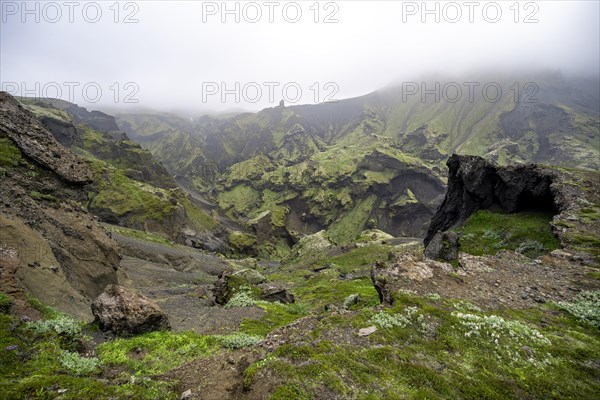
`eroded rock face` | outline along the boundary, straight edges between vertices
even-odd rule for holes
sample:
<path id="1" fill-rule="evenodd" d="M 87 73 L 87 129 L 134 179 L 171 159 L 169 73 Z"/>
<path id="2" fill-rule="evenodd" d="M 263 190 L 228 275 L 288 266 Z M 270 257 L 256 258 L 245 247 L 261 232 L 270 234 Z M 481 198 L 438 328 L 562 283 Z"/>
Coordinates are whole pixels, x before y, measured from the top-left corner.
<path id="1" fill-rule="evenodd" d="M 279 285 L 275 285 L 267 283 L 263 283 L 258 285 L 258 286 L 261 291 L 261 299 L 266 301 L 273 302 L 278 302 L 286 304 L 294 303 L 295 299 L 294 295 L 290 293 L 287 289 Z"/>
<path id="2" fill-rule="evenodd" d="M 451 265 L 446 263 L 436 261 L 429 259 L 421 259 L 420 256 L 408 253 L 394 255 L 388 262 L 376 262 L 372 267 L 370 275 L 373 285 L 378 293 L 381 304 L 389 306 L 393 305 L 395 301 L 394 294 L 400 290 L 409 287 L 417 287 L 425 282 L 429 282 L 434 276 L 446 274 L 453 271 Z"/>
<path id="3" fill-rule="evenodd" d="M 425 257 L 437 260 L 450 261 L 454 260 L 458 258 L 459 242 L 460 235 L 456 232 L 437 232 L 429 243 L 424 252 Z"/>
<path id="4" fill-rule="evenodd" d="M 43 302 L 86 321 L 92 321 L 90 302 L 99 295 L 106 285 L 118 282 L 117 271 L 120 259 L 116 244 L 94 217 L 81 207 L 87 200 L 84 184 L 88 183 L 92 175 L 86 163 L 61 145 L 28 110 L 20 106 L 14 98 L 5 93 L 0 93 L 0 145 L 3 151 L 13 154 L 15 162 L 0 164 L 0 242 L 19 251 L 20 257 L 18 268 L 12 276 L 14 283 Z"/>
<path id="5" fill-rule="evenodd" d="M 449 170 L 447 192 L 444 200 L 433 217 L 425 241 L 425 245 L 429 244 L 438 232 L 448 230 L 465 222 L 469 216 L 479 210 L 495 207 L 510 213 L 533 208 L 537 210 L 545 210 L 557 213 L 565 208 L 568 202 L 561 192 L 561 186 L 557 184 L 560 174 L 555 170 L 531 164 L 530 165 L 503 167 L 491 164 L 480 157 L 452 155 L 447 162 Z"/>
<path id="6" fill-rule="evenodd" d="M 11 96 L 5 92 L 0 92 L 0 136 L 7 136 L 11 138 L 25 155 L 58 174 L 64 180 L 73 183 L 90 183 L 94 179 L 91 170 L 83 160 L 63 147 L 42 125 L 32 114 L 28 112 Z"/>
<path id="7" fill-rule="evenodd" d="M 135 290 L 117 285 L 110 285 L 105 288 L 104 292 L 93 301 L 91 306 L 92 311 L 102 330 L 109 330 L 120 336 L 129 336 L 159 330 L 170 330 L 170 325 L 167 317 L 157 304 L 148 299 Z"/>

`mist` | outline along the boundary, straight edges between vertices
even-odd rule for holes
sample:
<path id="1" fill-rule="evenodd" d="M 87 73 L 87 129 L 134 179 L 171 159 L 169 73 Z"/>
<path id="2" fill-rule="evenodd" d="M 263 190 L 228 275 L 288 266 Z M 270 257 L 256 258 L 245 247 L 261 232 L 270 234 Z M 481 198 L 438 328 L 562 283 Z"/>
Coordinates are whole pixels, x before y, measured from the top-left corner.
<path id="1" fill-rule="evenodd" d="M 196 115 L 201 113 L 254 110 L 275 106 L 282 100 L 287 104 L 318 103 L 363 95 L 389 85 L 430 76 L 477 76 L 482 71 L 560 71 L 566 74 L 598 76 L 600 68 L 600 3 L 595 1 L 479 2 L 334 1 L 330 2 L 193 2 L 188 1 L 84 2 L 3 2 L 0 35 L 0 81 L 2 89 L 12 94 L 36 97 L 58 97 L 92 109 L 119 111 L 157 110 Z"/>

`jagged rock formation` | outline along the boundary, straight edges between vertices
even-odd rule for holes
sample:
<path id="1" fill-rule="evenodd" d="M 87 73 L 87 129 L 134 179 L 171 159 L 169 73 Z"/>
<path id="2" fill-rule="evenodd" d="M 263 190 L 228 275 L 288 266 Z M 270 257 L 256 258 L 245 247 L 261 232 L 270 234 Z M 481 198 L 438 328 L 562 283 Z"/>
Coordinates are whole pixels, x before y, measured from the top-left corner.
<path id="1" fill-rule="evenodd" d="M 534 164 L 502 167 L 490 163 L 479 157 L 454 155 L 446 162 L 449 168 L 447 194 L 431 221 L 425 241 L 425 246 L 430 245 L 435 235 L 458 227 L 471 215 L 481 209 L 490 209 L 513 213 L 521 211 L 544 211 L 554 214 L 552 223 L 553 233 L 559 238 L 561 247 L 590 263 L 600 264 L 600 253 L 597 238 L 600 234 L 600 225 L 596 215 L 600 207 L 600 173 L 593 171 L 565 169 Z"/>
<path id="2" fill-rule="evenodd" d="M 84 158 L 95 181 L 89 188 L 86 207 L 103 222 L 156 233 L 168 237 L 174 241 L 213 251 L 227 251 L 225 231 L 221 238 L 216 237 L 215 222 L 212 217 L 202 210 L 203 206 L 181 190 L 174 179 L 149 151 L 142 149 L 139 144 L 131 141 L 125 132 L 120 131 L 114 117 L 97 111 L 88 111 L 84 108 L 62 100 L 18 98 L 22 105 L 37 116 L 42 126 L 46 127 L 59 142 Z"/>
<path id="3" fill-rule="evenodd" d="M 360 97 L 331 103 L 267 108 L 259 112 L 217 117 L 206 116 L 191 121 L 171 115 L 120 115 L 117 122 L 134 140 L 138 140 L 187 185 L 193 186 L 209 200 L 214 200 L 227 215 L 242 222 L 255 219 L 271 211 L 272 241 L 266 241 L 262 235 L 256 242 L 283 249 L 285 240 L 325 229 L 337 243 L 350 242 L 369 224 L 396 236 L 424 236 L 429 222 L 444 195 L 445 159 L 452 153 L 480 155 L 491 161 L 507 165 L 540 162 L 571 167 L 597 169 L 600 165 L 598 142 L 600 96 L 589 89 L 597 86 L 597 82 L 566 77 L 559 73 L 539 71 L 525 75 L 469 77 L 468 81 L 497 82 L 504 94 L 497 102 L 486 101 L 479 92 L 473 99 L 463 95 L 458 102 L 423 100 L 420 94 L 406 98 L 401 87 L 391 87 Z M 522 86 L 526 82 L 535 82 L 539 90 L 532 102 L 514 93 L 515 83 Z M 427 87 L 435 87 L 434 82 L 427 82 Z"/>
<path id="4" fill-rule="evenodd" d="M 450 261 L 454 260 L 458 258 L 459 243 L 458 243 L 460 235 L 456 232 L 438 232 L 433 237 L 426 248 L 424 254 L 427 258 L 439 260 Z"/>
<path id="5" fill-rule="evenodd" d="M 120 336 L 130 336 L 160 330 L 170 330 L 170 325 L 166 315 L 157 304 L 148 299 L 135 290 L 117 285 L 109 285 L 100 296 L 99 296 L 91 303 L 91 308 L 96 320 L 102 330 L 109 330 Z"/>
<path id="6" fill-rule="evenodd" d="M 0 135 L 10 137 L 25 155 L 40 164 L 55 172 L 64 180 L 74 183 L 91 183 L 93 174 L 85 162 L 59 144 L 57 140 L 44 129 L 34 115 L 25 112 L 16 100 L 6 92 L 0 92 L 0 114 L 4 115 L 0 120 Z"/>
<path id="7" fill-rule="evenodd" d="M 528 165 L 512 167 L 501 167 L 492 164 L 477 156 L 466 156 L 452 155 L 447 162 L 449 171 L 446 197 L 433 217 L 424 243 L 429 244 L 437 232 L 448 230 L 461 224 L 472 214 L 481 209 L 497 208 L 510 213 L 531 209 L 551 211 L 557 212 L 564 210 L 572 199 L 567 197 L 562 191 L 564 186 L 557 184 L 560 174 L 557 170 L 532 164 Z"/>
<path id="8" fill-rule="evenodd" d="M 20 256 L 18 269 L 13 275 L 12 284 L 23 288 L 45 303 L 85 320 L 92 320 L 89 303 L 109 284 L 118 282 L 118 266 L 120 258 L 116 250 L 117 246 L 93 216 L 82 207 L 87 198 L 84 185 L 92 180 L 91 171 L 84 161 L 63 147 L 41 124 L 36 118 L 7 93 L 0 93 L 0 174 L 2 182 L 0 193 L 0 246 L 6 250 L 17 251 Z"/>

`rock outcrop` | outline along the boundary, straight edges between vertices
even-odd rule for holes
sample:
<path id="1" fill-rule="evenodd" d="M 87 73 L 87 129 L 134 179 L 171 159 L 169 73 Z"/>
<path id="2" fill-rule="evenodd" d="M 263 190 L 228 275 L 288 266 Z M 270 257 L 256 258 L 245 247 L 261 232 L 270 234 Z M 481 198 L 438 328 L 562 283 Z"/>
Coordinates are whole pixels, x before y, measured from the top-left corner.
<path id="1" fill-rule="evenodd" d="M 11 274 L 12 283 L 6 285 L 17 285 L 45 303 L 84 320 L 92 321 L 89 303 L 101 293 L 106 285 L 118 282 L 117 272 L 120 259 L 116 245 L 96 219 L 81 206 L 87 202 L 85 185 L 93 178 L 88 166 L 83 160 L 63 147 L 41 124 L 33 115 L 8 94 L 0 92 L 0 174 L 2 185 L 0 192 L 0 240 L 3 248 L 16 250 L 20 255 L 18 269 Z"/>
<path id="2" fill-rule="evenodd" d="M 567 207 L 568 200 L 558 183 L 560 174 L 557 170 L 532 164 L 519 166 L 500 167 L 490 163 L 480 157 L 453 155 L 446 161 L 449 169 L 448 182 L 448 188 L 444 200 L 433 217 L 425 241 L 425 245 L 429 244 L 437 232 L 445 231 L 458 226 L 467 220 L 470 215 L 481 209 L 496 208 L 510 213 L 531 209 L 552 211 L 557 213 Z"/>
<path id="3" fill-rule="evenodd" d="M 11 96 L 5 92 L 0 92 L 0 136 L 7 136 L 15 142 L 23 154 L 56 173 L 63 179 L 72 183 L 91 183 L 93 178 L 91 170 L 83 160 L 63 147 L 41 124 L 34 115 L 28 112 Z"/>
<path id="4" fill-rule="evenodd" d="M 91 305 L 92 311 L 102 330 L 109 330 L 120 336 L 129 336 L 159 330 L 170 330 L 170 325 L 167 317 L 157 304 L 148 299 L 135 290 L 117 285 L 108 285 L 103 293 L 94 300 Z"/>
<path id="5" fill-rule="evenodd" d="M 449 261 L 455 260 L 458 258 L 459 242 L 460 235 L 456 232 L 437 232 L 434 236 L 426 248 L 424 253 L 425 257 L 438 260 Z"/>

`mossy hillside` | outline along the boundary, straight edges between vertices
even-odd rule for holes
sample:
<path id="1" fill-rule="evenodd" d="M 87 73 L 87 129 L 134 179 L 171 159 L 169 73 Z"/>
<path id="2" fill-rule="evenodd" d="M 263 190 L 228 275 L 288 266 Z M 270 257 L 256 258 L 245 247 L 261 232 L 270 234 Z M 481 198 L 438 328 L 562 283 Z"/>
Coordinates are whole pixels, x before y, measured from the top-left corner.
<path id="1" fill-rule="evenodd" d="M 377 197 L 375 195 L 371 195 L 357 204 L 347 213 L 330 225 L 328 232 L 333 241 L 339 244 L 348 243 L 355 240 L 362 231 L 365 226 L 373 207 Z"/>
<path id="2" fill-rule="evenodd" d="M 174 399 L 178 397 L 172 392 L 172 386 L 168 383 L 147 379 L 136 381 L 129 375 L 114 379 L 105 379 L 112 374 L 97 358 L 79 355 L 76 349 L 88 339 L 79 333 L 82 328 L 71 324 L 76 330 L 68 329 L 67 323 L 59 322 L 63 325 L 42 324 L 57 327 L 47 330 L 38 328 L 39 323 L 25 323 L 15 316 L 0 314 L 0 345 L 3 350 L 0 354 L 0 391 L 7 399 L 45 399 L 59 397 L 72 400 L 86 398 L 108 399 L 113 398 L 131 398 L 148 399 L 159 398 Z M 67 317 L 54 311 L 52 319 L 46 322 L 66 321 Z M 93 365 L 97 367 L 88 368 Z"/>
<path id="3" fill-rule="evenodd" d="M 14 142 L 10 138 L 6 137 L 0 137 L 0 169 L 9 169 L 18 166 L 22 158 L 22 155 L 20 150 Z"/>
<path id="4" fill-rule="evenodd" d="M 165 236 L 160 235 L 149 232 L 123 227 L 108 224 L 104 224 L 104 227 L 108 230 L 119 234 L 125 236 L 132 238 L 155 243 L 171 246 L 176 244 Z"/>
<path id="5" fill-rule="evenodd" d="M 404 293 L 393 308 L 384 311 L 368 308 L 342 314 L 323 316 L 308 336 L 293 336 L 273 353 L 246 369 L 245 386 L 251 389 L 253 383 L 269 376 L 284 384 L 273 390 L 273 398 L 291 391 L 300 398 L 318 398 L 320 394 L 327 393 L 331 396 L 364 399 L 398 398 L 463 399 L 548 398 L 569 398 L 594 399 L 599 393 L 595 369 L 589 362 L 599 356 L 600 335 L 596 329 L 578 323 L 566 314 L 556 313 L 550 304 L 538 310 L 489 312 L 484 314 L 474 306 L 465 307 L 464 303 L 432 296 L 428 299 Z M 374 325 L 379 329 L 366 338 L 357 337 L 358 328 Z"/>
<path id="6" fill-rule="evenodd" d="M 105 213 L 107 209 L 111 215 L 119 219 L 123 225 L 131 228 L 144 229 L 148 228 L 157 229 L 162 226 L 168 230 L 168 224 L 175 224 L 177 220 L 187 220 L 191 228 L 198 231 L 210 229 L 216 224 L 212 217 L 195 207 L 183 193 L 177 190 L 159 188 L 127 177 L 122 169 L 116 168 L 109 164 L 96 159 L 86 159 L 95 172 L 96 180 L 94 190 L 88 193 L 89 199 L 88 207 L 94 212 Z M 166 230 L 155 233 L 170 233 Z"/>
<path id="7" fill-rule="evenodd" d="M 229 216 L 251 221 L 266 210 L 271 212 L 274 227 L 284 227 L 289 212 L 299 201 L 308 216 L 313 218 L 324 228 L 331 228 L 330 233 L 341 242 L 349 242 L 361 232 L 375 203 L 380 200 L 379 195 L 373 196 L 374 192 L 386 193 L 382 189 L 407 169 L 421 169 L 420 160 L 407 156 L 393 146 L 393 142 L 388 138 L 373 134 L 367 135 L 362 134 L 343 139 L 339 142 L 311 155 L 307 160 L 288 166 L 279 165 L 272 159 L 261 154 L 249 160 L 234 165 L 219 182 L 218 204 Z M 413 204 L 419 201 L 415 195 L 408 197 L 403 204 Z M 335 221 L 341 221 L 335 226 L 329 226 Z"/>
<path id="8" fill-rule="evenodd" d="M 176 391 L 176 382 L 168 380 L 164 375 L 192 360 L 197 360 L 220 354 L 224 357 L 229 350 L 255 345 L 261 337 L 239 333 L 227 335 L 200 335 L 190 332 L 154 332 L 130 338 L 109 340 L 98 346 L 89 340 L 98 326 L 80 324 L 69 317 L 43 305 L 33 298 L 29 302 L 43 310 L 46 320 L 35 322 L 23 322 L 20 318 L 4 312 L 0 313 L 0 345 L 3 350 L 0 354 L 0 392 L 4 398 L 17 399 L 38 399 L 61 398 L 70 400 L 127 398 L 136 399 L 178 399 L 181 391 Z"/>
<path id="9" fill-rule="evenodd" d="M 532 257 L 547 253 L 559 247 L 559 241 L 554 235 L 550 224 L 553 216 L 547 213 L 537 212 L 521 212 L 513 214 L 509 214 L 487 210 L 479 210 L 466 221 L 461 228 L 457 229 L 462 235 L 459 240 L 460 250 L 474 255 L 495 254 L 502 249 L 506 249 L 516 251 Z"/>

